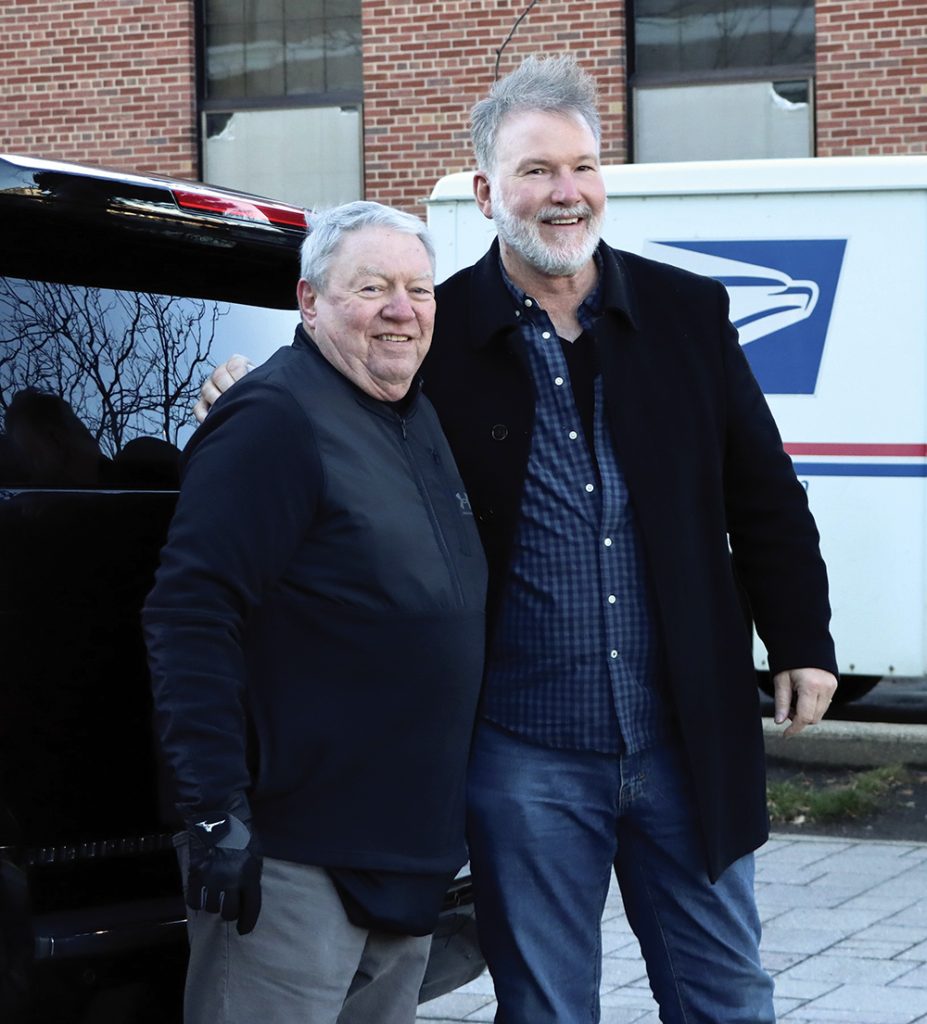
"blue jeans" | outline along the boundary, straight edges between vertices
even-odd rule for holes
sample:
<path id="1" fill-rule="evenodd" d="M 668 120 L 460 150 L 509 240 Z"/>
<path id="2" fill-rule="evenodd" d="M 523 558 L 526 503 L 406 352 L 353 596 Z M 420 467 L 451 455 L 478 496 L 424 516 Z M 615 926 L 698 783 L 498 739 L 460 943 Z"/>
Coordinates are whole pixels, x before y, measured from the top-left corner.
<path id="1" fill-rule="evenodd" d="M 708 881 L 688 774 L 678 747 L 665 745 L 627 756 L 556 750 L 537 746 L 482 722 L 475 737 L 469 784 L 469 838 L 480 940 L 494 982 L 498 1003 L 497 1024 L 590 1024 L 598 1021 L 601 966 L 601 918 L 613 868 L 618 879 L 628 920 L 639 941 L 663 1024 L 774 1024 L 772 997 L 773 983 L 759 962 L 760 924 L 753 892 L 753 856 L 746 856 L 729 867 L 714 885 Z"/>

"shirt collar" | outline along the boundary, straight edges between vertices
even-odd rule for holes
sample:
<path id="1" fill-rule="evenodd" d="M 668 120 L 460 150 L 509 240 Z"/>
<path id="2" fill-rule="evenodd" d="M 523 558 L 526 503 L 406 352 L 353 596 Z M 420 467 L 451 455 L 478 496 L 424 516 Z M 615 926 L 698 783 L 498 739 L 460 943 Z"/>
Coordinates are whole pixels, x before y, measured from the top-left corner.
<path id="1" fill-rule="evenodd" d="M 468 270 L 468 304 L 466 308 L 467 330 L 470 345 L 477 349 L 500 343 L 518 328 L 519 318 L 514 315 L 513 295 L 507 287 L 501 265 L 498 239 L 494 239 L 487 253 Z M 596 254 L 601 266 L 602 311 L 625 319 L 636 330 L 638 321 L 633 292 L 629 285 L 621 254 L 600 241 Z M 441 297 L 444 284 L 438 287 L 438 303 L 436 333 L 440 335 L 444 317 L 452 315 L 449 308 L 445 309 Z M 455 312 L 460 315 L 460 308 L 455 306 Z"/>
<path id="2" fill-rule="evenodd" d="M 636 319 L 632 299 L 620 255 L 600 240 L 593 255 L 598 273 L 595 286 L 582 302 L 579 313 L 579 321 L 584 324 L 593 322 L 607 311 L 617 313 L 625 317 L 630 324 L 636 327 Z M 501 254 L 497 248 L 497 264 L 505 286 L 515 303 L 516 315 L 520 317 L 527 304 L 528 308 L 541 308 L 537 301 L 513 282 L 502 263 Z"/>

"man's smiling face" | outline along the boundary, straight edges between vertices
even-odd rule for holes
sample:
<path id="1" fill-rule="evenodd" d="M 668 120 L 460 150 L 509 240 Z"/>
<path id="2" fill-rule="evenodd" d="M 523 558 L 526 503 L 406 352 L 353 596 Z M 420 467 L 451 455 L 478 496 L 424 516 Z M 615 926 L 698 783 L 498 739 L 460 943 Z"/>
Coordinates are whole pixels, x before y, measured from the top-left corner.
<path id="1" fill-rule="evenodd" d="M 484 213 L 495 221 L 502 249 L 534 269 L 550 276 L 574 275 L 588 263 L 598 243 L 606 202 L 595 137 L 585 121 L 575 114 L 540 111 L 513 112 L 500 125 L 496 141 L 494 170 L 477 175 L 477 199 Z"/>
<path id="2" fill-rule="evenodd" d="M 430 259 L 422 242 L 417 236 L 387 227 L 370 227 L 345 233 L 332 262 L 323 289 L 315 289 L 306 280 L 299 281 L 298 296 L 304 326 L 326 359 L 349 379 L 367 393 L 380 400 L 396 400 L 404 396 L 430 346 L 435 314 L 434 283 Z"/>

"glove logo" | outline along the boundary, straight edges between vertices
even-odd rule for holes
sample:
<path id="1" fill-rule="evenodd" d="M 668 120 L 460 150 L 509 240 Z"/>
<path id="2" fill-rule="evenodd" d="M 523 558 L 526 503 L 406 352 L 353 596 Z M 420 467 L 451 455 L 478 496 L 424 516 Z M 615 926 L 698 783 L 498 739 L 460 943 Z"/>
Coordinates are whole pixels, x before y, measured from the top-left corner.
<path id="1" fill-rule="evenodd" d="M 227 819 L 225 818 L 213 822 L 203 821 L 196 823 L 196 827 L 204 829 L 207 833 L 211 833 L 213 829 L 225 823 Z"/>

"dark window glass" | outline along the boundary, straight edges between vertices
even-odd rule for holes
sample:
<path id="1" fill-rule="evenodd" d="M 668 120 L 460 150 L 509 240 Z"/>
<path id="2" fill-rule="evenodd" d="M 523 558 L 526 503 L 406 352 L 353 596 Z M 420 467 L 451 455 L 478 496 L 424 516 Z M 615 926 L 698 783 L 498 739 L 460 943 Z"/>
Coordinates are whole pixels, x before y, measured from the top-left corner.
<path id="1" fill-rule="evenodd" d="M 244 21 L 245 0 L 209 0 L 208 7 L 208 20 L 211 25 L 236 23 L 240 24 Z"/>
<path id="2" fill-rule="evenodd" d="M 218 23 L 209 27 L 207 31 L 207 42 L 209 57 L 207 64 L 207 90 L 210 97 L 220 98 L 241 96 L 245 94 L 245 60 L 244 27 L 241 23 Z"/>
<path id="3" fill-rule="evenodd" d="M 205 0 L 206 64 L 206 90 L 208 99 L 254 99 L 361 90 L 361 25 L 359 0 Z"/>
<path id="4" fill-rule="evenodd" d="M 274 21 L 281 24 L 284 19 L 284 0 L 252 0 L 250 13 L 254 20 L 258 22 Z"/>
<path id="5" fill-rule="evenodd" d="M 176 487 L 176 457 L 195 425 L 190 411 L 205 374 L 225 356 L 227 345 L 241 344 L 254 325 L 255 308 L 221 301 L 0 277 L 0 487 L 77 488 Z"/>
<path id="6" fill-rule="evenodd" d="M 772 83 L 774 91 L 784 99 L 792 103 L 799 104 L 799 103 L 806 104 L 810 102 L 810 82 L 806 79 L 794 81 L 776 81 Z"/>
<path id="7" fill-rule="evenodd" d="M 325 5 L 326 13 L 330 16 L 343 16 L 341 17 L 353 16 L 359 18 L 361 13 L 361 0 L 325 0 Z M 287 0 L 292 4 L 294 0 Z M 297 4 L 300 0 L 295 0 Z"/>
<path id="8" fill-rule="evenodd" d="M 636 0 L 634 5 L 635 69 L 638 73 L 703 72 L 759 68 L 814 63 L 814 0 Z"/>
<path id="9" fill-rule="evenodd" d="M 291 23 L 303 19 L 309 19 L 324 18 L 328 14 L 344 14 L 349 13 L 346 8 L 353 5 L 341 2 L 326 2 L 326 0 L 286 0 L 285 12 L 287 21 Z M 360 14 L 359 6 L 357 12 L 349 12 Z"/>
<path id="10" fill-rule="evenodd" d="M 279 21 L 263 21 L 247 25 L 245 52 L 246 74 L 246 95 L 251 96 L 265 96 L 282 95 L 285 91 L 285 53 L 283 37 L 283 24 Z"/>
<path id="11" fill-rule="evenodd" d="M 0 793 L 31 844 L 46 845 L 152 833 L 158 829 L 149 689 L 138 610 L 152 582 L 176 495 L 180 438 L 190 420 L 190 402 L 206 369 L 216 330 L 230 308 L 228 304 L 0 276 L 0 642 L 5 656 L 0 688 Z"/>
<path id="12" fill-rule="evenodd" d="M 325 91 L 325 21 L 319 17 L 314 19 L 291 20 L 287 22 L 287 89 L 289 94 L 295 94 Z"/>
<path id="13" fill-rule="evenodd" d="M 333 90 L 361 89 L 361 78 L 361 39 L 360 24 L 356 18 L 331 18 L 327 20 L 325 36 L 326 68 L 327 88 Z"/>

